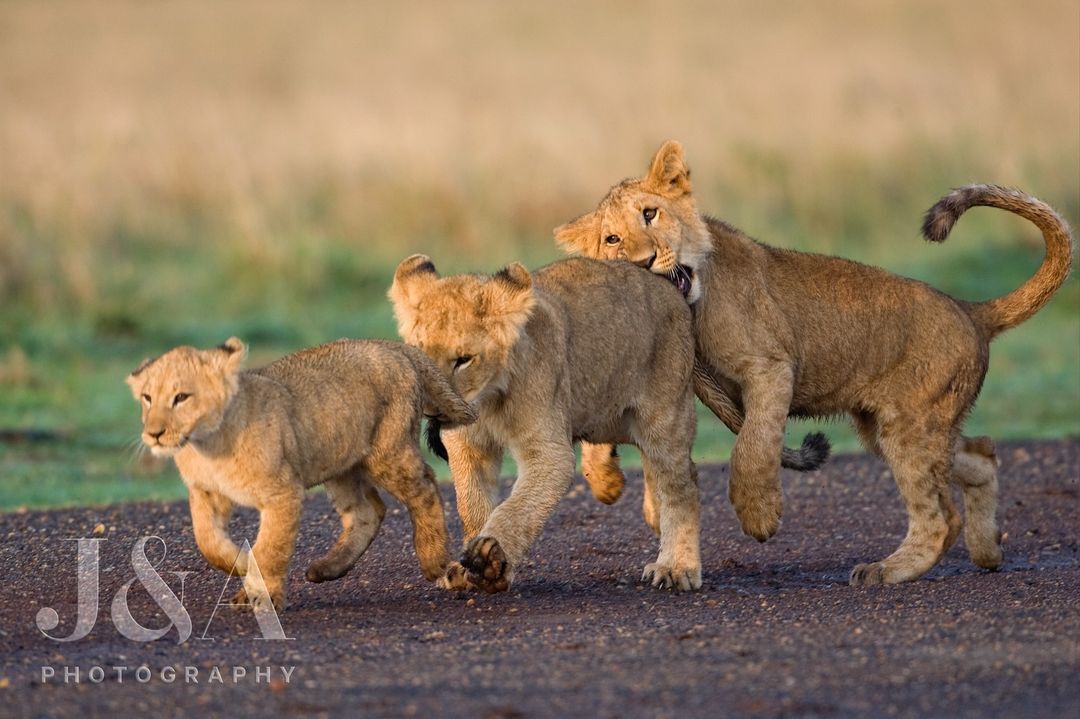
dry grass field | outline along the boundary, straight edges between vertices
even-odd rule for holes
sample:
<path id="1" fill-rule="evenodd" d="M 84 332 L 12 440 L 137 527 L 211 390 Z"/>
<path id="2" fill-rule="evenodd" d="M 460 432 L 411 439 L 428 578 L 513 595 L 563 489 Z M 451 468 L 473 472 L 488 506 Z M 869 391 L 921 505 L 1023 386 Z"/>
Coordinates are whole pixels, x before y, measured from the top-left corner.
<path id="1" fill-rule="evenodd" d="M 170 471 L 145 473 L 123 448 L 137 433 L 137 411 L 120 379 L 141 358 L 179 342 L 215 343 L 235 332 L 254 344 L 257 360 L 339 336 L 394 336 L 385 292 L 393 266 L 407 253 L 428 252 L 445 268 L 491 270 L 512 259 L 538 264 L 557 257 L 550 228 L 590 208 L 614 180 L 641 172 L 658 143 L 673 136 L 686 144 L 702 206 L 766 241 L 881 264 L 975 300 L 1017 286 L 1041 260 L 1041 240 L 1025 223 L 990 211 L 973 212 L 944 247 L 925 247 L 916 234 L 921 212 L 952 186 L 980 180 L 1018 186 L 1054 204 L 1074 224 L 1080 222 L 1080 6 L 1072 0 L 926 2 L 705 2 L 392 3 L 7 1 L 0 12 L 0 430 L 41 430 L 64 438 L 56 443 L 0 444 L 0 506 L 168 495 L 180 490 Z M 1080 290 L 1074 278 L 1048 309 L 995 346 L 994 364 L 971 427 L 1002 437 L 1080 434 Z M 730 440 L 715 421 L 702 422 L 700 459 L 725 459 Z M 840 447 L 854 446 L 842 428 L 831 428 Z"/>

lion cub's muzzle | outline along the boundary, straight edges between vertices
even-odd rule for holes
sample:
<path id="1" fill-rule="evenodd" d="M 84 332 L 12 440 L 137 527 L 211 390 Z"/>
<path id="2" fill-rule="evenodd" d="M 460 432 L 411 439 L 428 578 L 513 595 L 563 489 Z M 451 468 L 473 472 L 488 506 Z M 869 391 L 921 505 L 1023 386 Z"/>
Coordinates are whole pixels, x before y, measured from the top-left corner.
<path id="1" fill-rule="evenodd" d="M 184 447 L 188 438 L 183 436 L 165 438 L 166 432 L 165 429 L 156 432 L 150 431 L 144 431 L 141 438 L 143 443 L 150 451 L 154 456 L 171 456 Z M 175 439 L 172 443 L 167 442 L 170 439 Z"/>
<path id="2" fill-rule="evenodd" d="M 688 298 L 692 288 L 694 272 L 692 268 L 687 265 L 681 264 L 677 264 L 666 276 L 669 280 L 682 295 L 684 298 Z"/>
<path id="3" fill-rule="evenodd" d="M 669 280 L 682 295 L 687 300 L 693 285 L 694 269 L 688 265 L 675 263 L 675 254 L 668 249 L 660 253 L 654 253 L 646 259 L 635 263 L 644 268 Z"/>

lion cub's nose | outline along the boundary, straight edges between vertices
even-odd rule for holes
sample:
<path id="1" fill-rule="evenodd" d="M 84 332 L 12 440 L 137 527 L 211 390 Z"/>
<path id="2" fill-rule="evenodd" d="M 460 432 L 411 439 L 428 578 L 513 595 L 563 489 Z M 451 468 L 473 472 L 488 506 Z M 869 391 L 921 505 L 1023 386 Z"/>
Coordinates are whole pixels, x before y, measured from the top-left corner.
<path id="1" fill-rule="evenodd" d="M 147 430 L 147 434 L 155 440 L 159 440 L 162 435 L 167 431 L 163 428 L 157 431 L 153 431 Z"/>
<path id="2" fill-rule="evenodd" d="M 650 257 L 641 264 L 646 269 L 651 269 L 657 258 L 657 254 L 655 251 Z"/>

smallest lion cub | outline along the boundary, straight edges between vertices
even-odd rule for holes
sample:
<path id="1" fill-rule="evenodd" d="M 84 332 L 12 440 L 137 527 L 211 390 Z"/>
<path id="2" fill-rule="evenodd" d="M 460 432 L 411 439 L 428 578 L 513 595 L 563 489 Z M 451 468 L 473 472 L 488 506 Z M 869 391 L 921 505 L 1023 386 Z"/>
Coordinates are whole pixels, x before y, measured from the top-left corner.
<path id="1" fill-rule="evenodd" d="M 341 340 L 291 354 L 261 369 L 241 370 L 247 348 L 235 337 L 208 351 L 183 345 L 142 364 L 125 380 L 142 406 L 142 440 L 155 456 L 172 456 L 187 487 L 195 537 L 201 553 L 214 568 L 244 576 L 244 586 L 235 599 L 256 609 L 285 608 L 285 579 L 297 535 L 304 489 L 323 483 L 342 521 L 342 531 L 334 547 L 307 568 L 306 577 L 312 583 L 336 579 L 348 572 L 373 540 L 386 511 L 375 487 L 383 488 L 407 506 L 413 523 L 415 549 L 425 578 L 432 581 L 442 576 L 448 564 L 448 539 L 442 506 L 432 470 L 422 459 L 417 443 L 422 413 L 456 425 L 475 421 L 475 413 L 420 351 L 397 342 Z M 259 531 L 249 558 L 228 535 L 228 522 L 234 505 L 254 507 L 260 511 Z"/>

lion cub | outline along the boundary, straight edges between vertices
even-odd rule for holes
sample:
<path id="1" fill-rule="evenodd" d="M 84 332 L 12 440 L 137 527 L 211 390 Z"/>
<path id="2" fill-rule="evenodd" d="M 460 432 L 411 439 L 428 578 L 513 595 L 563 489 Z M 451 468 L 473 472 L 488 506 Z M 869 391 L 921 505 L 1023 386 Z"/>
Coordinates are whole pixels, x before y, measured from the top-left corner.
<path id="1" fill-rule="evenodd" d="M 889 462 L 908 511 L 909 531 L 900 545 L 888 558 L 854 567 L 849 581 L 857 586 L 915 580 L 934 566 L 955 541 L 963 525 L 951 499 L 950 482 L 962 488 L 967 516 L 965 540 L 973 562 L 994 569 L 1003 561 L 995 515 L 997 488 L 995 449 L 989 439 L 962 437 L 962 423 L 976 400 L 988 367 L 990 340 L 1036 314 L 1068 277 L 1073 243 L 1067 224 L 1049 205 L 1018 191 L 989 185 L 968 185 L 945 196 L 927 212 L 922 231 L 927 240 L 942 242 L 960 216 L 972 206 L 988 206 L 1012 212 L 1034 223 L 1043 233 L 1047 251 L 1042 265 L 1025 284 L 1001 297 L 981 303 L 956 299 L 925 284 L 845 259 L 780 249 L 757 242 L 735 228 L 698 212 L 681 144 L 669 141 L 658 150 L 645 177 L 625 180 L 611 188 L 597 209 L 555 229 L 555 240 L 569 250 L 598 258 L 629 260 L 669 278 L 693 305 L 699 362 L 744 414 L 731 460 L 730 496 L 745 533 L 764 541 L 778 530 L 782 499 L 778 470 L 785 423 L 789 416 L 824 417 L 848 413 L 865 447 Z"/>
<path id="2" fill-rule="evenodd" d="M 172 456 L 188 489 L 194 532 L 199 549 L 212 567 L 246 576 L 237 600 L 243 602 L 245 593 L 253 608 L 285 607 L 285 578 L 297 535 L 304 489 L 323 483 L 342 520 L 342 531 L 333 549 L 308 567 L 305 578 L 314 582 L 336 579 L 348 572 L 373 540 L 386 510 L 375 488 L 380 486 L 405 504 L 412 517 L 415 547 L 423 573 L 431 581 L 442 576 L 448 564 L 448 542 L 442 506 L 432 470 L 422 459 L 417 445 L 423 407 L 445 422 L 467 424 L 476 416 L 420 351 L 397 342 L 342 340 L 291 354 L 261 369 L 240 370 L 247 348 L 233 337 L 218 348 L 201 350 L 183 345 L 140 365 L 126 380 L 142 407 L 142 441 L 157 456 Z M 229 537 L 227 526 L 234 505 L 256 507 L 261 514 L 257 539 L 251 551 L 260 572 L 247 572 L 249 560 Z"/>
<path id="3" fill-rule="evenodd" d="M 477 586 L 489 592 L 507 590 L 529 547 L 569 486 L 575 471 L 574 441 L 633 443 L 641 449 L 646 478 L 645 515 L 661 537 L 657 561 L 646 566 L 642 578 L 656 586 L 687 590 L 701 587 L 699 548 L 699 503 L 696 474 L 690 455 L 696 422 L 691 377 L 695 357 L 689 307 L 666 282 L 629 264 L 576 259 L 559 262 L 531 273 L 516 262 L 493 276 L 465 275 L 440 278 L 428 256 L 414 255 L 399 264 L 389 293 L 402 338 L 428 354 L 461 396 L 477 407 L 478 422 L 443 433 L 467 544 L 461 561 L 468 579 L 449 573 L 450 584 Z M 509 497 L 497 506 L 496 483 L 505 447 L 516 459 L 520 472 Z"/>

